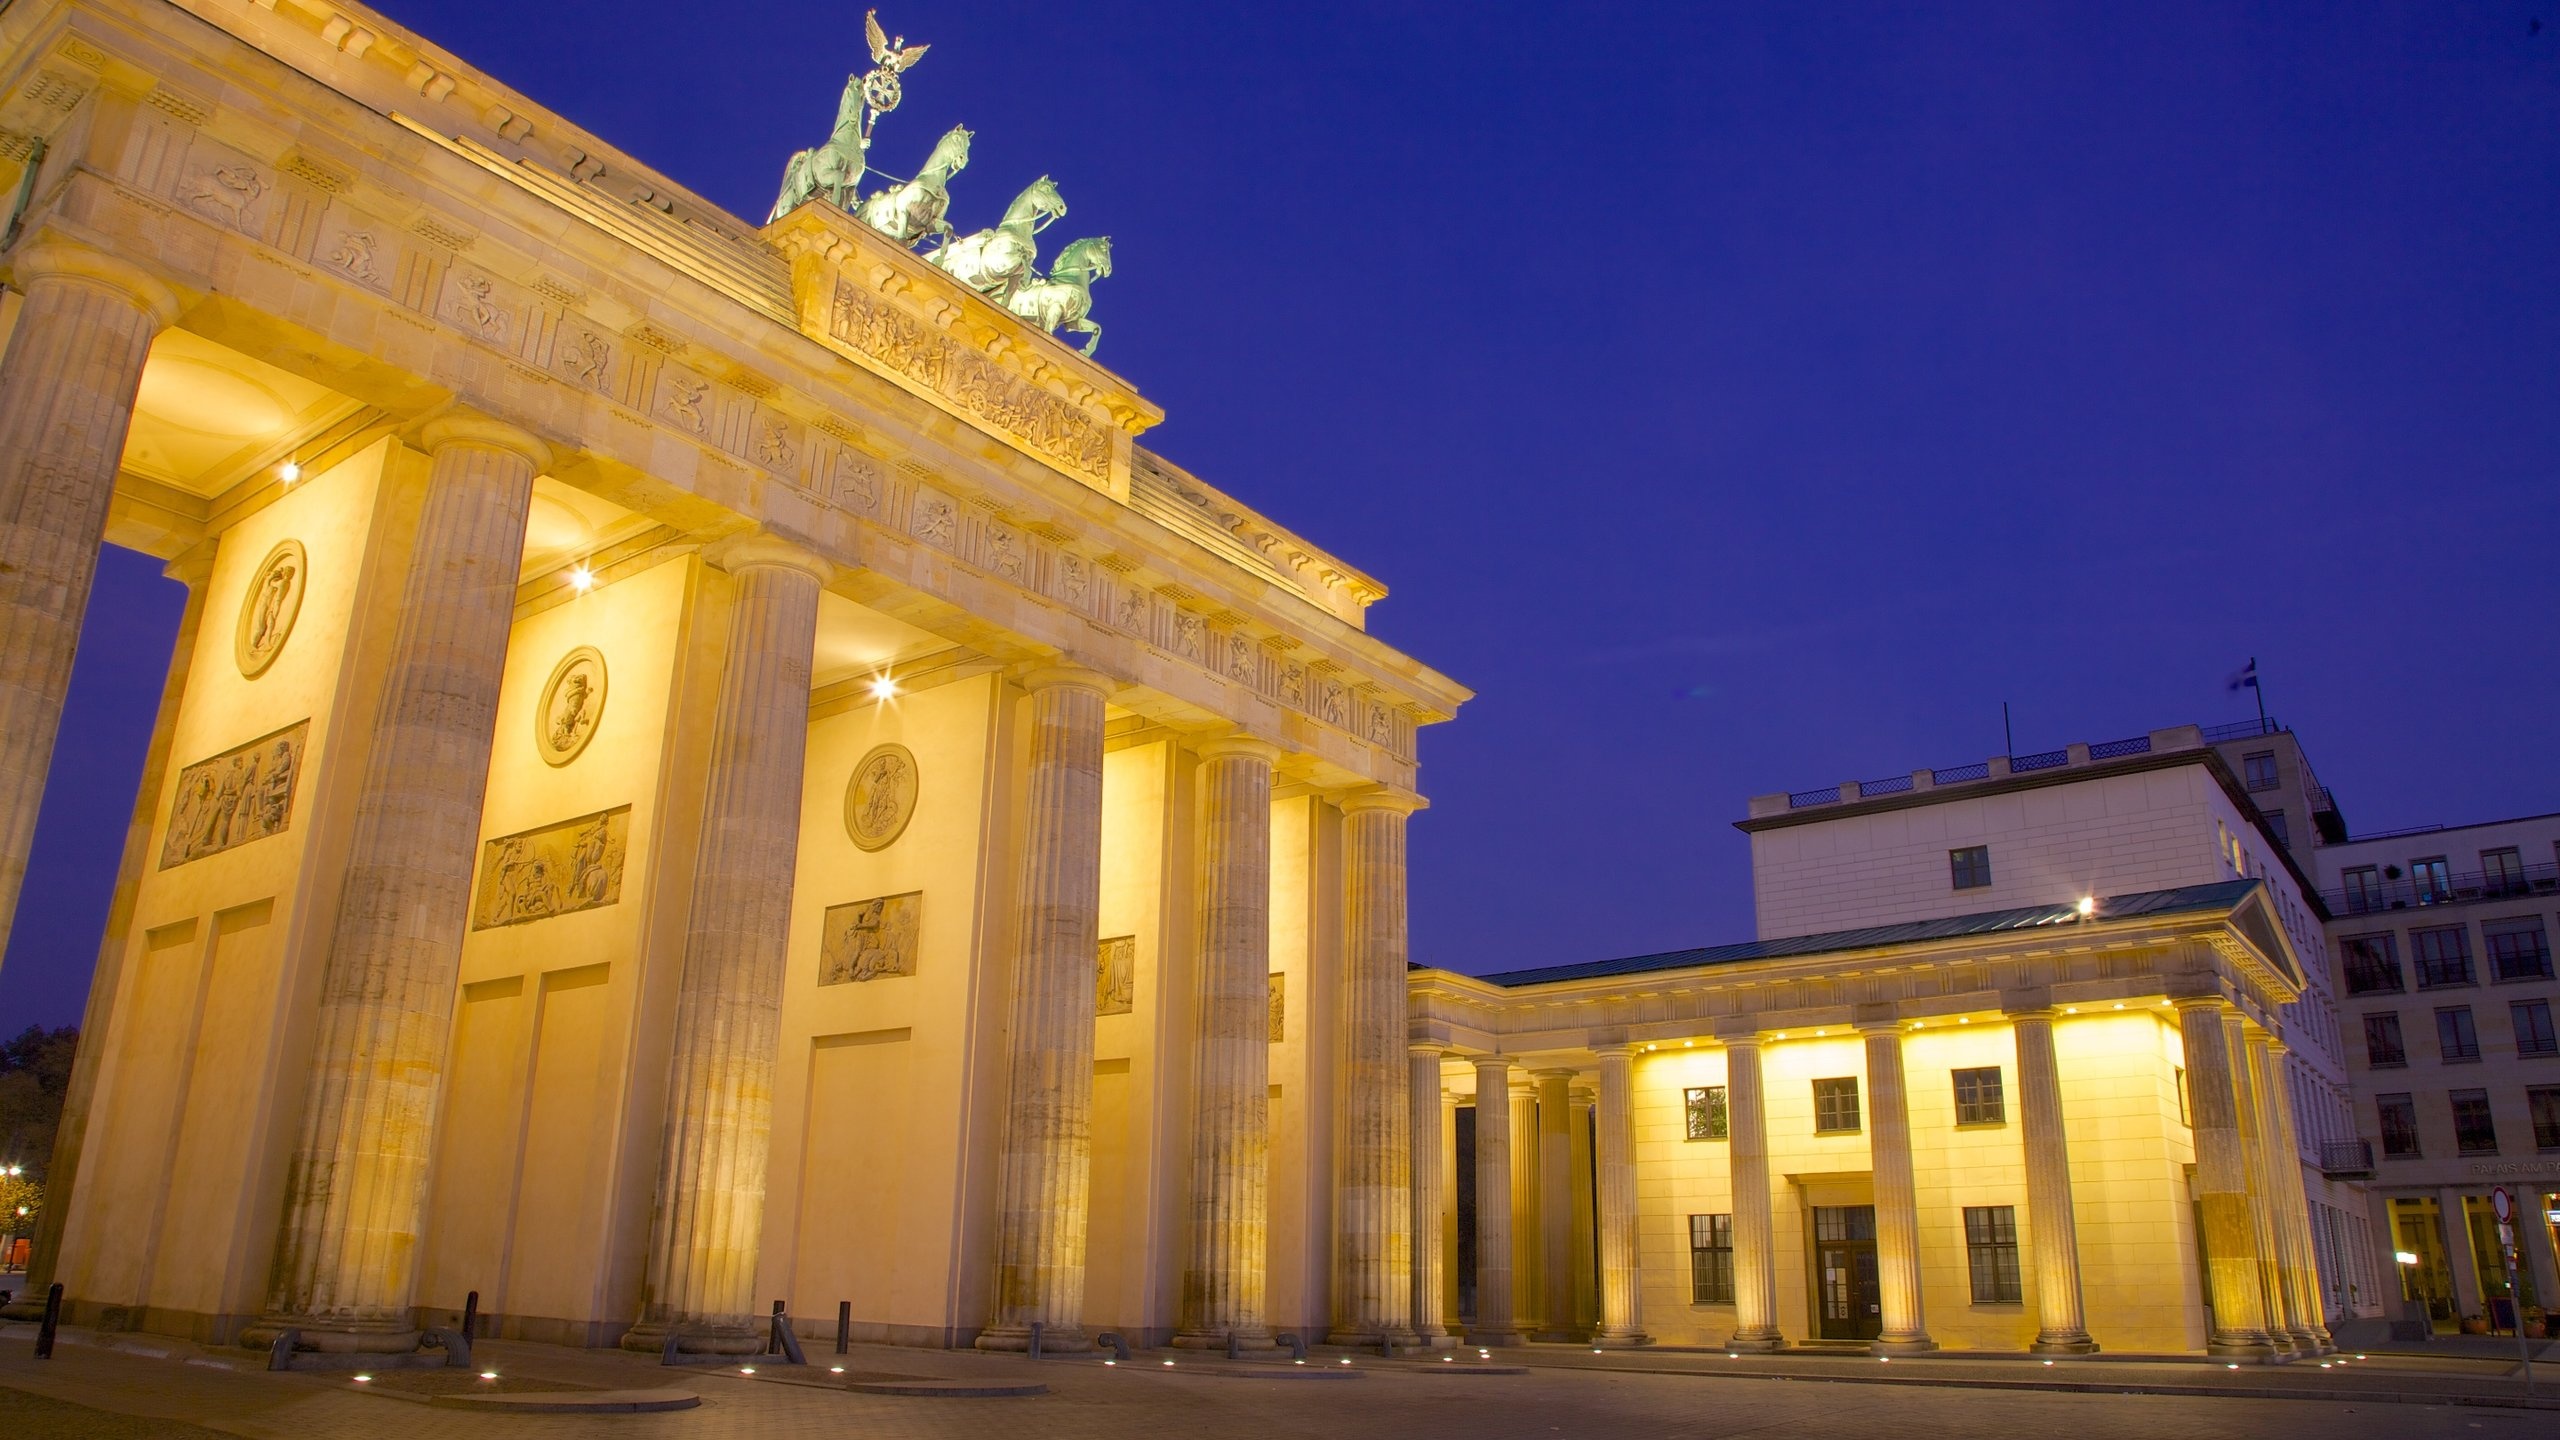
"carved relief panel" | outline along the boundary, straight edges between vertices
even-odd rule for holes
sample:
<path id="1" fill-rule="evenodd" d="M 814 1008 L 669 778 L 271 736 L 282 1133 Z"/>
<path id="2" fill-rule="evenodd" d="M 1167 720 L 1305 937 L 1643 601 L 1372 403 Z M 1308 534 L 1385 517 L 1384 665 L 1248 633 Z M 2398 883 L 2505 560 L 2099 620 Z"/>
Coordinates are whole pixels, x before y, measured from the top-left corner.
<path id="1" fill-rule="evenodd" d="M 824 913 L 818 982 L 822 986 L 860 982 L 892 976 L 912 976 L 917 970 L 921 892 L 909 892 L 828 907 Z"/>
<path id="2" fill-rule="evenodd" d="M 258 566 L 245 593 L 235 627 L 235 658 L 242 676 L 253 679 L 265 672 L 280 652 L 295 623 L 306 587 L 308 562 L 301 542 L 287 538 L 276 545 Z"/>
<path id="3" fill-rule="evenodd" d="M 558 662 L 545 685 L 535 715 L 537 749 L 546 763 L 556 767 L 571 763 L 584 749 L 599 725 L 606 698 L 607 671 L 602 655 L 592 647 L 582 646 L 572 650 Z"/>
<path id="4" fill-rule="evenodd" d="M 1267 1038 L 1270 1044 L 1281 1044 L 1285 1038 L 1285 986 L 1286 976 L 1284 972 L 1270 972 L 1269 979 Z"/>
<path id="5" fill-rule="evenodd" d="M 849 838 L 861 851 L 876 852 L 897 841 L 911 818 L 920 792 L 920 773 L 913 754 L 901 744 L 887 743 L 874 747 L 856 766 L 848 785 L 845 800 L 845 824 Z"/>
<path id="6" fill-rule="evenodd" d="M 515 925 L 614 904 L 619 900 L 628 835 L 630 807 L 626 805 L 487 841 L 484 845 L 473 922 L 474 930 Z"/>
<path id="7" fill-rule="evenodd" d="M 1135 936 L 1104 937 L 1097 946 L 1096 983 L 1096 1015 L 1132 1014 L 1134 1006 Z"/>
<path id="8" fill-rule="evenodd" d="M 305 720 L 189 766 L 181 773 L 158 867 L 166 869 L 287 830 L 309 725 Z"/>

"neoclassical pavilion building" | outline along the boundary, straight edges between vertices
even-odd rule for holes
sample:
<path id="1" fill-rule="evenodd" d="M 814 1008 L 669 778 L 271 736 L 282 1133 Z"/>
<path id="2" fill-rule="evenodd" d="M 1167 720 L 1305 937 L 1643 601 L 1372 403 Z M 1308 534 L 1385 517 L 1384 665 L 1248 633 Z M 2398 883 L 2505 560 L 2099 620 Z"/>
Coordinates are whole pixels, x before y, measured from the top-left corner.
<path id="1" fill-rule="evenodd" d="M 1415 1269 L 1416 1314 L 1427 1331 L 1461 1317 L 1473 1342 L 1541 1338 L 1720 1346 L 1737 1352 L 1842 1341 L 1890 1353 L 1932 1349 L 2210 1353 L 2263 1360 L 2327 1350 L 2280 1016 L 2304 991 L 2304 970 L 2264 878 L 1852 930 L 1475 978 L 1422 969 L 1411 974 L 1416 1229 L 1429 1243 Z"/>
<path id="2" fill-rule="evenodd" d="M 224 1340 L 293 1329 L 328 1347 L 399 1350 L 473 1291 L 502 1334 L 592 1344 L 749 1346 L 772 1300 L 824 1327 L 848 1301 L 860 1335 L 919 1343 L 1076 1347 L 1097 1327 L 1218 1344 L 1298 1328 L 1362 1340 L 1409 1331 L 1404 857 L 1420 727 L 1451 717 L 1468 692 L 1363 632 L 1376 581 L 1138 445 L 1161 413 L 1126 383 L 824 202 L 751 227 L 364 6 L 317 0 L 20 0 L 0 6 L 0 195 L 13 197 L 0 275 L 0 917 L 14 906 L 99 546 L 159 555 L 189 594 L 98 968 L 37 1263 L 82 1321 Z"/>

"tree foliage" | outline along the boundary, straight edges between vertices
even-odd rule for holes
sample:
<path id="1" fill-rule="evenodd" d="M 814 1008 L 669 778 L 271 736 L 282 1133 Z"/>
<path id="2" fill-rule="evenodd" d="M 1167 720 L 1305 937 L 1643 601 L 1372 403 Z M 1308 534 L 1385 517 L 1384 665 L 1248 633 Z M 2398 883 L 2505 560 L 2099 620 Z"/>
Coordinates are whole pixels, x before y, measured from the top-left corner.
<path id="1" fill-rule="evenodd" d="M 51 1158 L 55 1135 L 69 1081 L 78 1034 L 76 1027 L 45 1028 L 34 1025 L 0 1044 L 0 1170 L 10 1165 L 22 1166 L 29 1180 L 40 1180 Z"/>

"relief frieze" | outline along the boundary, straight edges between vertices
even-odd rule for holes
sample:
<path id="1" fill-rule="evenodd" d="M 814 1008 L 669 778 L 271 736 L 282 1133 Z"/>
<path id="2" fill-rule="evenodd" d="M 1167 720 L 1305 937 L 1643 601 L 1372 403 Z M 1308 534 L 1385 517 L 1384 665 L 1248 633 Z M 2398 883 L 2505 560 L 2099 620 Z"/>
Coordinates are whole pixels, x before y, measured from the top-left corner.
<path id="1" fill-rule="evenodd" d="M 1110 472 L 1112 440 L 1109 428 L 1079 407 L 1041 387 L 1012 376 L 992 360 L 956 342 L 899 308 L 840 280 L 831 313 L 831 337 L 910 380 L 928 388 L 1071 471 L 1104 480 Z"/>
<path id="2" fill-rule="evenodd" d="M 626 805 L 486 841 L 483 851 L 472 925 L 475 930 L 512 926 L 618 903 L 628 840 L 630 806 Z"/>
<path id="3" fill-rule="evenodd" d="M 824 913 L 818 984 L 828 986 L 899 976 L 913 976 L 917 971 L 921 892 L 909 892 L 828 907 Z"/>
<path id="4" fill-rule="evenodd" d="M 306 720 L 190 765 L 181 772 L 158 868 L 165 869 L 207 857 L 287 830 L 310 722 Z"/>
<path id="5" fill-rule="evenodd" d="M 1098 1016 L 1130 1014 L 1134 1008 L 1135 936 L 1105 937 L 1098 942 L 1096 969 L 1096 1012 Z"/>

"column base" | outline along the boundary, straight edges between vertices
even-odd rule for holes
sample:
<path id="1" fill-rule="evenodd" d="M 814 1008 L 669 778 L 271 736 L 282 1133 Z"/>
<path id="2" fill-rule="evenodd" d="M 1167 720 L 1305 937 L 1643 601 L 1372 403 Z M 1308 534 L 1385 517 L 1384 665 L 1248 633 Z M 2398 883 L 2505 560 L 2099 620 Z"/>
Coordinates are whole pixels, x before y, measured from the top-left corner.
<path id="1" fill-rule="evenodd" d="M 2264 1333 L 2253 1331 L 2218 1332 L 2209 1339 L 2206 1350 L 2212 1357 L 2260 1363 L 2274 1363 L 2282 1356 Z"/>
<path id="2" fill-rule="evenodd" d="M 1750 1332 L 1738 1331 L 1729 1336 L 1723 1348 L 1730 1352 L 1751 1353 L 1773 1353 L 1787 1349 L 1787 1343 L 1782 1333 L 1771 1327 L 1767 1330 Z"/>
<path id="3" fill-rule="evenodd" d="M 1627 1330 L 1613 1331 L 1604 1329 L 1595 1336 L 1591 1343 L 1596 1346 L 1611 1347 L 1638 1347 L 1654 1344 L 1654 1337 L 1640 1330 Z"/>
<path id="4" fill-rule="evenodd" d="M 1418 1334 L 1417 1343 L 1418 1348 L 1430 1350 L 1445 1350 L 1457 1348 L 1461 1342 L 1458 1336 L 1443 1331 L 1426 1334 Z"/>
<path id="5" fill-rule="evenodd" d="M 1579 1330 L 1555 1329 L 1543 1329 L 1531 1333 L 1529 1338 L 1536 1343 L 1581 1345 L 1587 1342 L 1587 1333 Z"/>
<path id="6" fill-rule="evenodd" d="M 1514 1347 L 1527 1343 L 1527 1338 L 1524 1333 L 1515 1329 L 1505 1330 L 1476 1330 L 1468 1332 L 1463 1339 L 1466 1345 L 1482 1348 Z"/>
<path id="7" fill-rule="evenodd" d="M 1412 1348 L 1419 1344 L 1419 1337 L 1407 1328 L 1381 1331 L 1334 1328 L 1327 1333 L 1324 1343 L 1335 1346 L 1367 1348 L 1386 1343 L 1401 1347 Z"/>
<path id="8" fill-rule="evenodd" d="M 2324 1331 L 2309 1329 L 2297 1329 L 2290 1332 L 2290 1336 L 2298 1353 L 2307 1357 L 2313 1357 L 2334 1352 L 2335 1348 Z"/>
<path id="9" fill-rule="evenodd" d="M 2098 1353 L 2100 1345 L 2084 1331 L 2041 1332 L 2029 1348 L 2030 1354 L 2055 1354 L 2076 1355 Z"/>
<path id="10" fill-rule="evenodd" d="M 39 1290 L 32 1295 L 22 1294 L 5 1305 L 0 1305 L 0 1321 L 20 1321 L 41 1322 L 45 1308 L 43 1291 Z"/>
<path id="11" fill-rule="evenodd" d="M 1277 1348 L 1273 1330 L 1266 1326 L 1237 1326 L 1233 1331 L 1201 1332 L 1178 1332 L 1169 1343 L 1178 1349 L 1222 1351 L 1228 1347 L 1231 1332 L 1237 1349 L 1245 1351 L 1261 1351 Z M 1044 1350 L 1049 1348 L 1044 1334 Z"/>
<path id="12" fill-rule="evenodd" d="M 657 1320 L 640 1322 L 625 1332 L 617 1347 L 633 1353 L 663 1354 L 671 1334 L 675 1334 L 677 1352 L 689 1355 L 753 1355 L 763 1352 L 770 1339 L 770 1327 L 766 1326 Z"/>
<path id="13" fill-rule="evenodd" d="M 1870 1344 L 1871 1353 L 1886 1355 L 1917 1354 L 1936 1350 L 1938 1346 L 1935 1341 L 1924 1333 L 1914 1333 L 1905 1335 L 1881 1336 Z"/>
<path id="14" fill-rule="evenodd" d="M 1000 1353 L 1027 1353 L 1031 1345 L 1028 1326 L 989 1326 L 977 1336 L 975 1349 Z M 1079 1325 L 1071 1328 L 1043 1328 L 1041 1340 L 1042 1353 L 1083 1353 L 1093 1349 L 1089 1331 Z"/>
<path id="15" fill-rule="evenodd" d="M 237 1342 L 245 1349 L 265 1350 L 287 1331 L 298 1332 L 301 1346 L 324 1353 L 402 1355 L 418 1350 L 424 1332 L 402 1321 L 349 1322 L 270 1314 L 262 1316 L 241 1332 Z"/>

